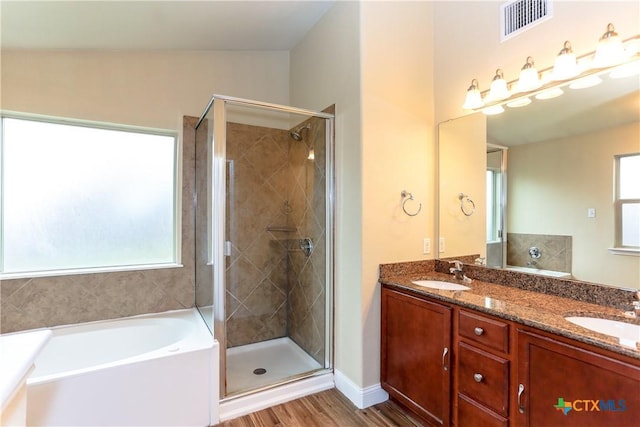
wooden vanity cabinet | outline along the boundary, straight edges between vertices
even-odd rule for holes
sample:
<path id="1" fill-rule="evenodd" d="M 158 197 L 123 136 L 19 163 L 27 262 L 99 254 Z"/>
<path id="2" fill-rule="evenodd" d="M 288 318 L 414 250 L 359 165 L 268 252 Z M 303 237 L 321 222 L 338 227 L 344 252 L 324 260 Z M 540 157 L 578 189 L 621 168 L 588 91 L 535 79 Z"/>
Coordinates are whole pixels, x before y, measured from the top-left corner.
<path id="1" fill-rule="evenodd" d="M 457 318 L 457 343 L 455 355 L 455 365 L 454 423 L 459 426 L 507 427 L 510 409 L 509 400 L 511 357 L 509 333 L 511 328 L 508 322 L 492 318 L 486 315 L 463 309 L 456 308 Z"/>
<path id="2" fill-rule="evenodd" d="M 517 380 L 518 394 L 516 400 L 518 407 L 516 414 L 517 426 L 534 427 L 541 427 L 636 426 L 640 425 L 640 365 L 636 360 L 601 350 L 534 330 L 520 329 L 518 333 L 518 371 Z M 567 409 L 563 410 L 562 405 L 567 405 Z"/>
<path id="3" fill-rule="evenodd" d="M 381 380 L 382 388 L 388 392 L 392 398 L 412 411 L 430 426 L 450 426 L 451 330 L 452 309 L 444 305 L 383 287 L 382 291 Z"/>
<path id="4" fill-rule="evenodd" d="M 640 363 L 636 359 L 537 329 L 452 304 L 441 303 L 423 296 L 382 286 L 382 292 L 381 383 L 390 396 L 420 417 L 429 425 L 468 427 L 623 427 L 640 426 Z M 566 412 L 557 406 L 572 404 L 572 409 Z"/>

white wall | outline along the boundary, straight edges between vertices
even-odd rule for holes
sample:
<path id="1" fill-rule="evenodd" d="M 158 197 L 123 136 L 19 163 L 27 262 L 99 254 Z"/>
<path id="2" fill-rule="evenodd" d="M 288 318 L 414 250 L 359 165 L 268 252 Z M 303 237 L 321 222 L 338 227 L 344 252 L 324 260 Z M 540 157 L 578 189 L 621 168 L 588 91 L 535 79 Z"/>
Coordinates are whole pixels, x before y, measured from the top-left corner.
<path id="1" fill-rule="evenodd" d="M 175 51 L 136 52 L 112 51 L 3 51 L 1 67 L 2 84 L 1 107 L 8 110 L 115 123 L 177 130 L 181 127 L 182 115 L 200 116 L 213 93 L 284 104 L 289 101 L 289 53 L 285 51 L 257 52 L 244 51 L 240 52 L 205 51 L 201 52 Z"/>
<path id="2" fill-rule="evenodd" d="M 422 237 L 433 237 L 434 164 L 432 84 L 432 4 L 425 2 L 339 2 L 291 54 L 291 104 L 312 108 L 321 108 L 332 102 L 336 103 L 338 121 L 336 132 L 338 174 L 337 178 L 336 317 L 336 369 L 366 397 L 356 404 L 367 406 L 367 391 L 379 383 L 380 299 L 378 281 L 378 264 L 434 257 L 422 254 Z M 401 212 L 401 190 L 412 191 L 417 204 L 407 204 L 408 208 L 417 208 L 419 202 L 423 207 L 419 215 L 410 217 Z"/>

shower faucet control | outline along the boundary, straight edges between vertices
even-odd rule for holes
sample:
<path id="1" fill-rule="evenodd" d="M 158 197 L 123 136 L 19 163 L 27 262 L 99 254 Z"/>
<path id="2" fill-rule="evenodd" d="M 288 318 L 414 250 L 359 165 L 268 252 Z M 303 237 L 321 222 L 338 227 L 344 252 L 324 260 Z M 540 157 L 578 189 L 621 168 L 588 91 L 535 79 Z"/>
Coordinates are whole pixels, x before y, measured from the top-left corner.
<path id="1" fill-rule="evenodd" d="M 310 256 L 312 252 L 314 247 L 313 242 L 311 238 L 307 237 L 308 238 L 300 239 L 299 242 L 299 246 L 303 253 L 308 257 Z"/>

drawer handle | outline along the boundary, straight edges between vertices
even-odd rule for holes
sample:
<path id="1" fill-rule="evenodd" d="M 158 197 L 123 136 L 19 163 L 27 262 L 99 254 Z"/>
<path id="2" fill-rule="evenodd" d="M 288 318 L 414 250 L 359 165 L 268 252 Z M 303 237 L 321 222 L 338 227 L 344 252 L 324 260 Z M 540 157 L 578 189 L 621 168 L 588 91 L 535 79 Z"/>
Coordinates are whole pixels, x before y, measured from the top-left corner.
<path id="1" fill-rule="evenodd" d="M 442 358 L 442 362 L 443 368 L 446 372 L 448 369 L 448 367 L 445 361 L 447 355 L 449 350 L 446 346 L 443 351 Z"/>
<path id="2" fill-rule="evenodd" d="M 484 333 L 484 329 L 480 327 L 475 327 L 474 331 L 475 335 L 480 336 Z"/>
<path id="3" fill-rule="evenodd" d="M 483 381 L 483 375 L 479 373 L 475 373 L 473 376 L 474 380 L 479 383 Z"/>
<path id="4" fill-rule="evenodd" d="M 522 395 L 525 389 L 525 387 L 523 384 L 519 384 L 517 399 L 518 409 L 521 414 L 523 414 L 525 413 L 525 409 L 521 401 Z"/>

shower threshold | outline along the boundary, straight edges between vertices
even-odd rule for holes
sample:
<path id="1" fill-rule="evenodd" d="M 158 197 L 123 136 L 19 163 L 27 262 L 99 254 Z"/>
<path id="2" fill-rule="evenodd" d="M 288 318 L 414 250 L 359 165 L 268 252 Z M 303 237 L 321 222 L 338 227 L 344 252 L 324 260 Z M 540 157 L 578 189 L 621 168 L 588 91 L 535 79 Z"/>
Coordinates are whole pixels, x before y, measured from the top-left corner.
<path id="1" fill-rule="evenodd" d="M 288 337 L 275 339 L 231 348 L 227 350 L 226 364 L 227 368 L 227 396 L 260 388 L 280 383 L 290 378 L 306 373 L 322 369 L 321 365 Z"/>

